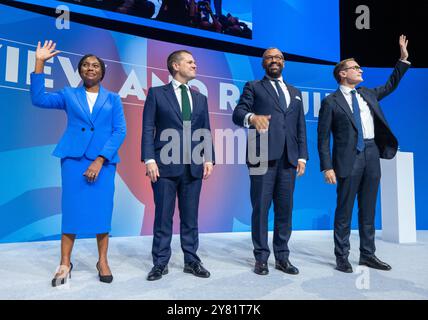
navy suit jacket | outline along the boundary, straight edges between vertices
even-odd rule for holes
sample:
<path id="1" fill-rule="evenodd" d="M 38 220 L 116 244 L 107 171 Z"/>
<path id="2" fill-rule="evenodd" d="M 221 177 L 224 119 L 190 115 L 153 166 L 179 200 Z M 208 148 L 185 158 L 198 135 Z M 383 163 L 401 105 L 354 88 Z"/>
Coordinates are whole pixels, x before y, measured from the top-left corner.
<path id="1" fill-rule="evenodd" d="M 91 114 L 90 112 L 84 86 L 76 88 L 67 87 L 57 92 L 49 93 L 45 91 L 45 75 L 32 73 L 30 91 L 33 105 L 43 108 L 57 109 L 61 109 L 65 111 L 67 115 L 67 127 L 61 139 L 54 150 L 53 155 L 60 158 L 71 157 L 80 157 L 85 156 L 89 159 L 94 160 L 99 156 L 103 156 L 111 163 L 117 163 L 120 161 L 118 151 L 126 135 L 126 124 L 120 97 L 115 93 L 108 91 L 100 86 L 99 93 Z"/>
<path id="2" fill-rule="evenodd" d="M 319 113 L 318 128 L 318 149 L 320 160 L 321 171 L 330 169 L 334 169 L 337 176 L 342 177 L 347 177 L 351 172 L 357 153 L 356 147 L 358 134 L 353 114 L 342 92 L 338 89 L 337 91 L 323 99 Z M 400 80 L 409 68 L 409 64 L 399 61 L 396 65 L 386 84 L 372 89 L 365 87 L 360 87 L 356 89 L 367 103 L 372 113 L 374 121 L 375 137 L 375 141 L 380 153 L 380 158 L 391 159 L 395 156 L 398 148 L 398 142 L 391 130 L 379 105 L 379 101 L 394 91 L 398 85 Z M 333 157 L 331 157 L 330 148 L 330 134 L 333 134 Z"/>
<path id="3" fill-rule="evenodd" d="M 268 160 L 275 160 L 280 159 L 285 150 L 290 164 L 297 166 L 298 159 L 308 159 L 306 131 L 306 126 L 301 92 L 296 88 L 287 83 L 285 83 L 290 94 L 291 101 L 286 111 L 280 107 L 278 95 L 267 77 L 265 77 L 261 80 L 247 82 L 239 101 L 233 113 L 233 122 L 239 126 L 243 126 L 245 116 L 249 113 L 253 113 L 257 115 L 271 115 L 268 133 Z M 260 144 L 258 140 L 256 146 L 256 151 L 258 156 L 260 151 Z M 260 134 L 258 132 L 255 136 L 259 139 Z M 252 125 L 249 129 L 255 129 Z M 247 144 L 247 153 L 248 151 L 248 142 Z"/>
<path id="4" fill-rule="evenodd" d="M 172 83 L 169 84 L 162 86 L 150 88 L 144 105 L 142 131 L 141 152 L 141 162 L 150 159 L 154 159 L 158 165 L 160 177 L 173 177 L 182 175 L 184 171 L 183 154 L 183 121 L 179 103 L 175 94 Z M 192 138 L 195 131 L 199 129 L 207 129 L 209 133 L 209 139 L 204 141 L 204 139 L 197 139 L 191 142 L 191 147 L 192 153 L 195 148 L 203 142 L 204 148 L 200 150 L 200 154 L 204 156 L 204 162 L 214 162 L 214 151 L 211 137 L 207 98 L 202 94 L 190 88 L 192 99 L 191 130 Z M 161 141 L 161 135 L 163 131 L 168 129 L 172 129 L 179 134 L 180 144 L 180 163 L 163 163 L 160 158 L 161 150 L 165 145 L 170 143 L 171 137 L 166 141 Z M 202 178 L 203 174 L 203 164 L 195 163 L 193 158 L 190 165 L 192 176 L 196 178 Z"/>

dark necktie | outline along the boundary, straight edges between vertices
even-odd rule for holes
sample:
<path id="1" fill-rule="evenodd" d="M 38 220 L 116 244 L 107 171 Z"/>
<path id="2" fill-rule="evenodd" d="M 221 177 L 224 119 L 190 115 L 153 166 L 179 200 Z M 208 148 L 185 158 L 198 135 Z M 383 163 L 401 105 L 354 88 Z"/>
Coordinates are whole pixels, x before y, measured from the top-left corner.
<path id="1" fill-rule="evenodd" d="M 282 89 L 279 84 L 279 80 L 278 79 L 274 79 L 274 80 L 278 95 L 280 107 L 285 111 L 287 109 L 287 105 L 285 95 Z"/>
<path id="2" fill-rule="evenodd" d="M 363 136 L 362 124 L 361 119 L 360 110 L 358 102 L 356 95 L 356 90 L 351 90 L 352 98 L 352 103 L 353 113 L 358 132 L 357 146 L 357 150 L 359 151 L 363 151 L 365 146 Z"/>
<path id="3" fill-rule="evenodd" d="M 191 110 L 189 97 L 188 95 L 186 86 L 183 84 L 181 85 L 180 86 L 181 90 L 182 110 L 182 115 L 183 121 L 191 121 Z"/>

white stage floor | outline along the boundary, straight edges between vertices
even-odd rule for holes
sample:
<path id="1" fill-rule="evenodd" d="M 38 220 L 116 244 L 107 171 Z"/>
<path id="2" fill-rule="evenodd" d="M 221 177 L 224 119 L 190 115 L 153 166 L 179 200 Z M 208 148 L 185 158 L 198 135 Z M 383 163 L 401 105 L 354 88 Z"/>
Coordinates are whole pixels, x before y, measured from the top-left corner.
<path id="1" fill-rule="evenodd" d="M 392 266 L 392 270 L 387 272 L 370 269 L 364 269 L 357 273 L 359 253 L 359 238 L 356 232 L 352 232 L 350 261 L 354 269 L 354 274 L 345 274 L 335 270 L 332 231 L 294 231 L 290 240 L 291 262 L 300 269 L 300 274 L 295 277 L 274 269 L 274 258 L 272 253 L 269 262 L 270 273 L 266 276 L 258 276 L 252 270 L 254 261 L 250 233 L 201 234 L 199 254 L 205 266 L 211 273 L 211 277 L 207 279 L 198 278 L 190 274 L 183 273 L 183 259 L 178 236 L 174 236 L 172 245 L 173 253 L 169 266 L 169 274 L 164 276 L 161 280 L 150 282 L 145 279 L 152 266 L 151 251 L 152 237 L 110 238 L 109 262 L 114 276 L 113 284 L 105 284 L 98 281 L 95 265 L 97 261 L 96 239 L 81 239 L 76 241 L 72 259 L 74 266 L 69 287 L 59 288 L 51 288 L 50 281 L 59 261 L 60 247 L 59 241 L 4 244 L 0 244 L 0 299 L 158 299 L 237 299 L 254 300 L 271 299 L 276 300 L 299 299 L 428 299 L 428 231 L 418 231 L 418 244 L 397 244 L 382 241 L 380 231 L 376 238 L 377 256 Z M 270 233 L 270 246 L 272 237 Z"/>

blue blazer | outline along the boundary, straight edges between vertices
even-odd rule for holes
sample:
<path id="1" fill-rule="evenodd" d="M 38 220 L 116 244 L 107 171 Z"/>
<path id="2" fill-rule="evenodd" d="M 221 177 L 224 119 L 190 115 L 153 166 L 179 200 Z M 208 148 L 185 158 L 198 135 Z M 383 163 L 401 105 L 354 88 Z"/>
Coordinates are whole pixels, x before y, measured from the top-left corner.
<path id="1" fill-rule="evenodd" d="M 141 160 L 154 159 L 158 165 L 159 171 L 161 177 L 171 177 L 180 176 L 184 171 L 184 166 L 183 161 L 177 164 L 165 164 L 161 162 L 160 155 L 162 147 L 169 143 L 171 139 L 164 141 L 160 139 L 162 132 L 167 129 L 172 129 L 179 133 L 180 145 L 180 159 L 182 160 L 183 136 L 183 124 L 182 115 L 178 101 L 174 91 L 172 83 L 162 86 L 150 88 L 144 105 L 142 131 L 141 154 Z M 191 89 L 193 108 L 191 116 L 191 131 L 192 137 L 195 130 L 202 129 L 206 129 L 210 131 L 210 127 L 207 98 L 203 94 Z M 204 149 L 201 150 L 205 161 L 209 161 L 214 163 L 214 149 L 212 141 L 205 141 Z M 202 178 L 203 174 L 203 164 L 195 164 L 192 158 L 191 169 L 191 173 L 194 178 Z M 203 141 L 198 139 L 197 141 L 192 141 L 191 151 Z M 212 152 L 207 152 L 208 148 Z"/>
<path id="2" fill-rule="evenodd" d="M 60 158 L 85 156 L 89 159 L 94 160 L 99 156 L 103 156 L 111 163 L 118 163 L 120 160 L 118 155 L 118 151 L 126 135 L 126 124 L 120 97 L 116 94 L 107 90 L 100 86 L 99 93 L 91 115 L 89 108 L 84 87 L 73 88 L 67 87 L 57 92 L 49 93 L 45 91 L 45 75 L 32 73 L 30 91 L 33 105 L 43 108 L 54 109 L 61 109 L 65 111 L 67 115 L 67 127 L 61 139 L 54 150 L 53 155 Z"/>
<path id="3" fill-rule="evenodd" d="M 320 171 L 334 169 L 337 176 L 342 177 L 346 177 L 350 175 L 357 155 L 357 149 L 356 149 L 358 133 L 353 114 L 347 102 L 340 89 L 337 89 L 337 91 L 323 99 L 319 113 L 318 128 L 318 149 L 320 160 Z M 375 88 L 359 87 L 357 91 L 367 103 L 372 113 L 374 121 L 375 137 L 376 144 L 379 149 L 380 158 L 391 159 L 395 156 L 398 148 L 398 142 L 391 130 L 387 122 L 380 106 L 378 102 L 394 91 L 410 65 L 400 61 L 396 65 L 386 84 Z M 331 157 L 330 144 L 330 137 L 331 133 L 333 137 L 333 152 Z"/>
<path id="4" fill-rule="evenodd" d="M 301 92 L 296 88 L 287 83 L 286 84 L 291 100 L 287 110 L 283 110 L 280 106 L 279 102 L 278 95 L 267 77 L 264 77 L 263 80 L 247 82 L 239 101 L 234 110 L 232 119 L 235 124 L 242 127 L 247 113 L 254 113 L 258 115 L 271 115 L 268 133 L 268 160 L 279 160 L 285 150 L 290 164 L 297 166 L 299 159 L 308 159 L 306 128 Z M 256 136 L 258 140 L 256 147 L 257 156 L 260 151 L 259 133 L 257 132 Z M 256 129 L 252 125 L 250 129 Z"/>

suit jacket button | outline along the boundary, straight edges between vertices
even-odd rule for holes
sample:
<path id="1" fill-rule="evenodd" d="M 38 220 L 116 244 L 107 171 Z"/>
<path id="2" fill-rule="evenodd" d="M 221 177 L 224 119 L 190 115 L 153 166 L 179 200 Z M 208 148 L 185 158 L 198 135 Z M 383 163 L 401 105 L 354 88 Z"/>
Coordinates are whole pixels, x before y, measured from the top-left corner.
<path id="1" fill-rule="evenodd" d="M 81 128 L 82 132 L 85 131 L 85 128 Z"/>
<path id="2" fill-rule="evenodd" d="M 94 131 L 94 128 L 91 128 L 91 131 Z"/>

